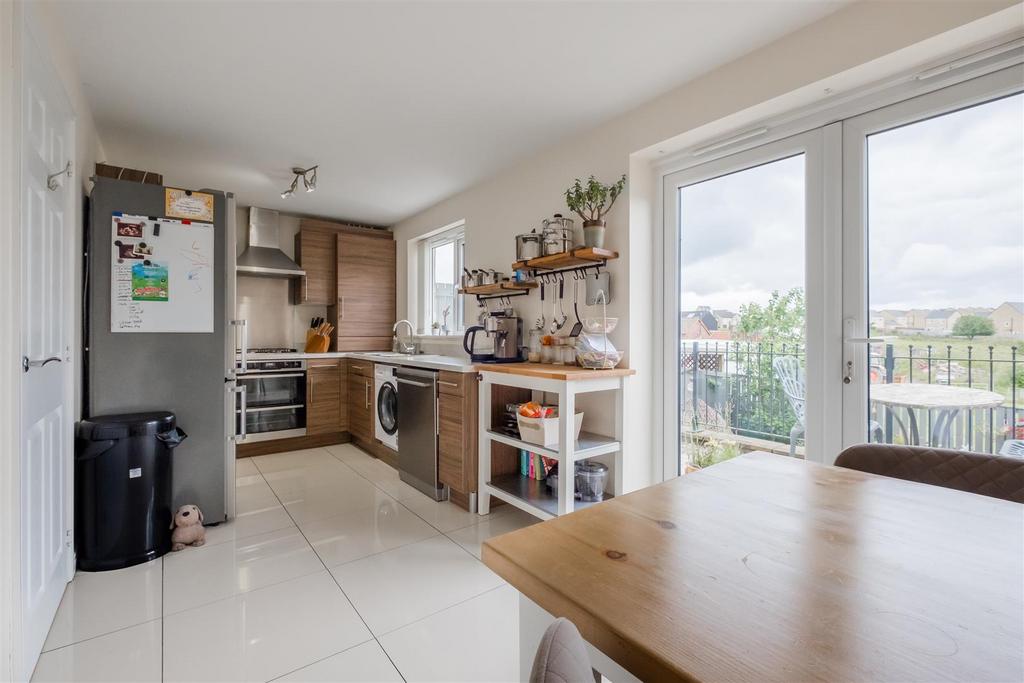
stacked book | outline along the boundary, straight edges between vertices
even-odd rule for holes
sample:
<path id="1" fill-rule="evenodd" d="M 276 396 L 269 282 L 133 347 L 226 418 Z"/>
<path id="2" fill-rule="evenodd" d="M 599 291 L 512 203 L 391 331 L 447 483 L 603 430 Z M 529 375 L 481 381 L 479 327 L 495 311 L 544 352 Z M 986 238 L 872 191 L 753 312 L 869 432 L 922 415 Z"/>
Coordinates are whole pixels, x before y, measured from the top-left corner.
<path id="1" fill-rule="evenodd" d="M 548 474 L 557 464 L 556 460 L 542 456 L 542 455 L 524 450 L 520 450 L 520 472 L 522 476 L 526 476 L 532 479 L 542 480 L 546 478 Z"/>

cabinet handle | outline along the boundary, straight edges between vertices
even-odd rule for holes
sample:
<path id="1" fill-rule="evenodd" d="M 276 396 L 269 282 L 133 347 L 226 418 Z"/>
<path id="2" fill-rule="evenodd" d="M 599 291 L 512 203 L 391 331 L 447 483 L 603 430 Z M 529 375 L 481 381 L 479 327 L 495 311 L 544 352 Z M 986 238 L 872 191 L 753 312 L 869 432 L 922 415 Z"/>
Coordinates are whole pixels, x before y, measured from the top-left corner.
<path id="1" fill-rule="evenodd" d="M 447 386 L 455 388 L 456 388 L 460 387 L 458 383 L 441 380 L 437 380 L 438 384 Z"/>
<path id="2" fill-rule="evenodd" d="M 370 409 L 371 405 L 370 400 L 370 385 L 368 381 L 365 384 L 365 405 L 366 409 Z"/>
<path id="3" fill-rule="evenodd" d="M 343 296 L 339 297 L 340 311 L 339 319 L 345 319 L 345 297 Z"/>
<path id="4" fill-rule="evenodd" d="M 307 376 L 309 388 L 309 407 L 313 406 L 315 402 L 314 396 L 315 392 L 315 374 L 311 374 Z"/>
<path id="5" fill-rule="evenodd" d="M 350 368 L 353 369 L 360 370 L 364 370 L 366 366 L 350 365 Z"/>

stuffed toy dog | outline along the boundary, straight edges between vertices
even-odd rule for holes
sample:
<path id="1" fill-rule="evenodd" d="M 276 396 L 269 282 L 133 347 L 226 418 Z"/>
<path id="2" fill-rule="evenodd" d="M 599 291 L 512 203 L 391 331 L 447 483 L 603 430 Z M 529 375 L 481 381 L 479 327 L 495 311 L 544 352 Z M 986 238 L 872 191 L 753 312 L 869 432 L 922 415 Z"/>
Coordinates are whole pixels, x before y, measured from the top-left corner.
<path id="1" fill-rule="evenodd" d="M 195 505 L 182 505 L 174 515 L 170 528 L 172 529 L 172 551 L 181 551 L 186 545 L 201 546 L 205 544 L 205 529 L 203 525 L 204 518 L 200 509 Z"/>

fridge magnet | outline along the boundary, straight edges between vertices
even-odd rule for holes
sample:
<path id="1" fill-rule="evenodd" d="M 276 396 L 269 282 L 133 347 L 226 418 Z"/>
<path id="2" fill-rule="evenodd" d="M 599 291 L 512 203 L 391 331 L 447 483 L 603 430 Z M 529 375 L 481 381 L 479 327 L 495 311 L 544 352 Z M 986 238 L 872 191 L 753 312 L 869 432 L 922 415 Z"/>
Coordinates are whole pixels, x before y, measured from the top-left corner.
<path id="1" fill-rule="evenodd" d="M 168 268 L 166 263 L 150 261 L 133 264 L 131 270 L 131 289 L 133 301 L 142 301 L 165 302 L 169 300 L 168 274 Z"/>
<path id="2" fill-rule="evenodd" d="M 172 188 L 165 188 L 165 215 L 170 217 L 198 221 L 214 221 L 214 198 L 212 194 Z"/>
<path id="3" fill-rule="evenodd" d="M 117 221 L 116 229 L 116 233 L 118 237 L 143 238 L 144 224 L 140 223 L 132 223 Z"/>

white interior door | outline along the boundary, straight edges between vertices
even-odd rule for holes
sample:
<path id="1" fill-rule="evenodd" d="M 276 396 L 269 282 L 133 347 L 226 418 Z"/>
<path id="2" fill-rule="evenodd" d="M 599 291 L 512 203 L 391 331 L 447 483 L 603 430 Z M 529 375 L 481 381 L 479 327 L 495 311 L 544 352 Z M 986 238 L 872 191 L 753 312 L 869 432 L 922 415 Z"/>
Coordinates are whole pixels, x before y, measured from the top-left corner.
<path id="1" fill-rule="evenodd" d="M 74 244 L 73 180 L 60 172 L 73 162 L 73 117 L 60 83 L 30 30 L 25 32 L 23 41 L 21 202 L 23 258 L 22 265 L 22 351 L 24 372 L 22 378 L 21 519 L 21 621 L 20 674 L 27 679 L 32 672 L 65 588 L 73 573 L 73 560 L 69 487 L 71 478 L 73 401 L 71 366 L 72 314 L 71 279 Z"/>
<path id="2" fill-rule="evenodd" d="M 1024 438 L 1024 371 L 1020 359 L 1024 338 L 1011 322 L 1022 317 L 1024 295 L 1024 125 L 1024 67 L 1015 66 L 843 121 L 843 274 L 843 446 L 869 441 L 998 452 L 1007 439 Z"/>

